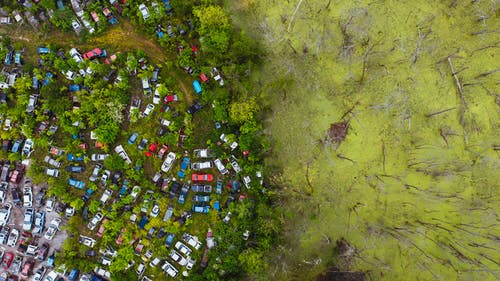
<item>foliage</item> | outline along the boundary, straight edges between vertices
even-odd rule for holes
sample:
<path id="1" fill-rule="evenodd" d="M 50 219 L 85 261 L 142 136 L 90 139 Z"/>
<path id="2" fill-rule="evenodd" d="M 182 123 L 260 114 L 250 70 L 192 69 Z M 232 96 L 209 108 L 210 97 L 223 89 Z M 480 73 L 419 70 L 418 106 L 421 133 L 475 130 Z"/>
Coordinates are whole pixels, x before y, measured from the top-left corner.
<path id="1" fill-rule="evenodd" d="M 267 158 L 266 167 L 277 167 L 273 180 L 284 188 L 278 190 L 286 220 L 286 232 L 269 263 L 267 280 L 311 280 L 334 265 L 339 271 L 364 271 L 373 280 L 498 280 L 494 235 L 499 232 L 491 215 L 498 212 L 497 196 L 491 191 L 498 190 L 498 156 L 492 148 L 497 131 L 498 107 L 492 94 L 498 87 L 493 76 L 485 74 L 499 66 L 491 60 L 497 42 L 488 32 L 499 25 L 488 2 L 423 3 L 381 5 L 375 1 L 289 1 L 257 1 L 247 11 L 239 2 L 233 5 L 238 12 L 234 22 L 261 43 L 267 54 L 264 67 L 250 77 L 255 91 L 264 93 L 260 101 L 263 106 L 270 105 L 267 130 L 272 138 L 272 155 Z M 341 144 L 330 141 L 324 136 L 331 123 L 350 120 L 348 137 Z M 463 89 L 464 105 L 451 72 L 447 57 L 450 57 Z M 353 250 L 339 250 L 335 242 L 345 239 Z M 274 228 L 264 221 L 258 225 L 265 232 Z M 244 136 L 240 136 L 241 142 L 250 145 Z"/>

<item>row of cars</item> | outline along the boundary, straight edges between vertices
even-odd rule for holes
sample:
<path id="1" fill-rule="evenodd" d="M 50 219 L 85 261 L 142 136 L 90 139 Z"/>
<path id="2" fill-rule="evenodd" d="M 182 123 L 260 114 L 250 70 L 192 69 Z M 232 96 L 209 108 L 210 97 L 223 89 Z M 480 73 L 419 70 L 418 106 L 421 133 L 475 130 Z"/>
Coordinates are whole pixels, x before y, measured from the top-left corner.
<path id="1" fill-rule="evenodd" d="M 181 267 L 185 267 L 187 270 L 191 270 L 196 263 L 195 259 L 191 258 L 192 250 L 188 245 L 198 251 L 201 247 L 201 243 L 196 236 L 187 233 L 182 234 L 182 241 L 177 241 L 174 246 L 174 249 L 171 250 L 167 258 L 162 259 L 158 257 L 152 258 L 153 254 L 151 250 L 147 251 L 143 258 L 146 261 L 150 259 L 149 267 L 157 267 L 163 260 L 163 264 L 161 266 L 162 270 L 168 275 L 172 277 L 176 277 L 179 271 L 175 264 Z M 139 277 L 143 275 L 146 268 L 146 264 L 142 263 L 136 267 L 136 272 Z M 168 234 L 166 240 L 166 246 L 171 247 L 174 241 L 175 234 Z M 139 242 L 135 249 L 135 253 L 140 255 L 142 251 L 142 244 Z M 135 262 L 131 261 L 128 265 L 132 266 Z"/>

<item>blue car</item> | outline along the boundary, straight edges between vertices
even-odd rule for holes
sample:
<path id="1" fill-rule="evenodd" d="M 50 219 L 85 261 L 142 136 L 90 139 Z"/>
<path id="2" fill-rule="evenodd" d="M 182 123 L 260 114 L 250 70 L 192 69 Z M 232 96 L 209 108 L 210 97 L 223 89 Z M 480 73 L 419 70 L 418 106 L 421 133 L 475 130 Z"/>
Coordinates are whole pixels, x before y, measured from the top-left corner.
<path id="1" fill-rule="evenodd" d="M 45 47 L 39 47 L 37 51 L 39 55 L 40 54 L 46 54 L 50 53 L 50 49 Z"/>
<path id="2" fill-rule="evenodd" d="M 213 206 L 216 211 L 220 212 L 221 210 L 220 206 L 220 202 L 219 201 L 215 201 Z"/>
<path id="3" fill-rule="evenodd" d="M 223 183 L 224 182 L 220 179 L 217 180 L 216 191 L 215 190 L 216 194 L 222 194 Z"/>
<path id="4" fill-rule="evenodd" d="M 32 79 L 32 88 L 34 89 L 38 89 L 39 87 L 39 83 L 38 78 L 34 75 Z"/>
<path id="5" fill-rule="evenodd" d="M 20 52 L 16 52 L 15 55 L 15 60 L 14 58 L 15 64 L 20 65 L 21 65 L 21 54 Z"/>
<path id="6" fill-rule="evenodd" d="M 54 76 L 51 72 L 47 72 L 45 78 L 42 83 L 44 85 L 48 85 L 51 81 Z"/>
<path id="7" fill-rule="evenodd" d="M 70 92 L 80 91 L 78 90 L 80 90 L 80 86 L 75 84 L 73 84 L 69 85 L 69 88 L 68 88 Z"/>
<path id="8" fill-rule="evenodd" d="M 202 90 L 202 88 L 200 82 L 197 80 L 195 80 L 192 84 L 192 85 L 194 89 L 197 94 L 201 94 Z"/>
<path id="9" fill-rule="evenodd" d="M 13 145 L 11 149 L 12 154 L 13 153 L 15 153 L 19 152 L 19 150 L 21 146 L 21 145 L 23 142 L 23 140 L 16 140 Z"/>
<path id="10" fill-rule="evenodd" d="M 94 192 L 95 191 L 89 188 L 88 190 L 87 188 L 85 195 L 82 196 L 83 201 L 87 202 L 90 198 L 91 196 Z"/>
<path id="11" fill-rule="evenodd" d="M 147 216 L 143 215 L 141 218 L 140 222 L 139 222 L 138 226 L 140 229 L 144 229 L 145 226 L 148 222 L 149 221 Z"/>
<path id="12" fill-rule="evenodd" d="M 85 157 L 84 155 L 78 156 L 73 155 L 72 153 L 68 153 L 67 156 L 68 161 L 84 161 Z"/>
<path id="13" fill-rule="evenodd" d="M 168 233 L 166 236 L 165 241 L 164 243 L 166 247 L 171 247 L 174 241 L 175 236 L 176 235 L 172 233 Z"/>
<path id="14" fill-rule="evenodd" d="M 75 187 L 79 189 L 83 189 L 85 187 L 85 183 L 82 181 L 71 178 L 69 178 L 68 180 L 67 178 L 67 183 L 71 186 Z"/>
<path id="15" fill-rule="evenodd" d="M 210 209 L 210 206 L 193 205 L 192 210 L 194 211 L 192 212 L 199 213 L 208 213 Z"/>
<path id="16" fill-rule="evenodd" d="M 68 276 L 68 280 L 72 281 L 76 281 L 79 275 L 79 270 L 77 269 L 73 269 Z"/>
<path id="17" fill-rule="evenodd" d="M 128 191 L 128 181 L 126 180 L 124 180 L 122 185 L 119 191 L 119 196 L 122 197 L 127 195 Z"/>
<path id="18" fill-rule="evenodd" d="M 182 170 L 186 170 L 189 166 L 190 163 L 190 159 L 187 157 L 183 157 L 182 161 L 180 165 L 180 167 Z"/>
<path id="19" fill-rule="evenodd" d="M 13 51 L 8 51 L 5 58 L 4 62 L 5 66 L 6 64 L 7 66 L 11 64 L 13 53 Z"/>
<path id="20" fill-rule="evenodd" d="M 128 144 L 132 144 L 135 143 L 138 137 L 138 133 L 136 132 L 134 133 L 130 136 L 128 140 Z"/>
<path id="21" fill-rule="evenodd" d="M 187 196 L 188 194 L 189 188 L 187 186 L 183 186 L 185 187 L 182 187 L 180 195 L 178 199 L 178 203 L 180 204 L 184 204 Z"/>

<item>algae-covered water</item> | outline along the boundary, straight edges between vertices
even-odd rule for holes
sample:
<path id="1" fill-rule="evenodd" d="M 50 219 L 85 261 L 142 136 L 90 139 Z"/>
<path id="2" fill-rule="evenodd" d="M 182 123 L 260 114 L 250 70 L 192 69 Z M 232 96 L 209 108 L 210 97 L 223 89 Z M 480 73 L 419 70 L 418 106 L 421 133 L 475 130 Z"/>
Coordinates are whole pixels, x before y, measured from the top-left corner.
<path id="1" fill-rule="evenodd" d="M 280 185 L 281 205 L 285 211 L 285 234 L 270 260 L 267 278 L 282 280 L 310 280 L 326 270 L 363 271 L 372 280 L 500 280 L 500 229 L 498 216 L 500 208 L 500 5 L 499 1 L 447 1 L 247 0 L 231 4 L 236 24 L 261 43 L 266 53 L 264 66 L 251 74 L 257 93 L 271 109 L 266 116 L 266 129 L 274 146 L 267 164 L 278 169 L 275 179 Z M 330 123 L 349 122 L 348 136 L 342 143 L 333 143 L 325 137 Z M 347 242 L 337 247 L 342 237 Z"/>

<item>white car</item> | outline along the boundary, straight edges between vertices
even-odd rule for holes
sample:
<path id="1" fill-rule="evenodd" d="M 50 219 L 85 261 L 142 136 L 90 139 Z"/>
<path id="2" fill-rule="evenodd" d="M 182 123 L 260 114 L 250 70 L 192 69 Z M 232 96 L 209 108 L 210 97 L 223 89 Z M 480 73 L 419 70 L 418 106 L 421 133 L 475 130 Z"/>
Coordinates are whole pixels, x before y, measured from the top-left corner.
<path id="1" fill-rule="evenodd" d="M 193 153 L 195 158 L 211 158 L 215 156 L 212 153 L 209 149 L 194 149 Z"/>
<path id="2" fill-rule="evenodd" d="M 192 259 L 189 257 L 188 256 L 188 261 L 186 265 L 186 269 L 191 270 L 194 265 L 195 265 L 196 261 L 197 260 Z"/>
<path id="3" fill-rule="evenodd" d="M 32 207 L 32 191 L 30 187 L 25 187 L 23 190 L 23 206 L 26 207 Z"/>
<path id="4" fill-rule="evenodd" d="M 2 209 L 0 209 L 0 226 L 5 226 L 9 220 L 11 212 L 11 208 L 12 208 L 11 204 L 7 203 L 7 205 L 6 203 Z"/>
<path id="5" fill-rule="evenodd" d="M 102 175 L 101 178 L 101 183 L 105 186 L 107 185 L 107 181 L 110 177 L 111 173 L 109 170 L 105 170 Z"/>
<path id="6" fill-rule="evenodd" d="M 88 224 L 88 228 L 91 230 L 94 230 L 98 223 L 103 219 L 103 215 L 99 212 L 94 215 L 94 216 Z"/>
<path id="7" fill-rule="evenodd" d="M 174 162 L 176 158 L 176 154 L 173 152 L 171 152 L 167 154 L 166 158 L 163 163 L 161 167 L 161 170 L 164 172 L 168 172 L 171 168 L 172 167 Z"/>
<path id="8" fill-rule="evenodd" d="M 52 240 L 54 237 L 59 227 L 61 220 L 60 218 L 54 218 L 51 222 L 44 236 L 46 240 Z"/>
<path id="9" fill-rule="evenodd" d="M 76 77 L 78 75 L 74 72 L 70 70 L 67 70 L 69 71 L 63 72 L 63 73 L 65 77 L 69 80 L 73 81 Z"/>
<path id="10" fill-rule="evenodd" d="M 142 114 L 143 118 L 144 117 L 150 116 L 148 115 L 154 110 L 155 106 L 152 104 L 148 104 Z"/>
<path id="11" fill-rule="evenodd" d="M 230 163 L 235 172 L 237 173 L 241 172 L 242 169 L 241 168 L 237 162 L 237 160 L 232 154 L 230 158 Z"/>
<path id="12" fill-rule="evenodd" d="M 209 169 L 213 168 L 213 163 L 210 161 L 206 161 L 204 162 L 195 162 L 191 164 L 191 169 L 196 170 Z"/>
<path id="13" fill-rule="evenodd" d="M 153 217 L 157 217 L 159 215 L 160 209 L 159 205 L 156 202 L 153 206 L 152 211 L 151 209 L 150 216 Z"/>
<path id="14" fill-rule="evenodd" d="M 36 234 L 42 234 L 45 222 L 45 213 L 41 212 L 36 212 L 35 215 L 33 233 Z"/>
<path id="15" fill-rule="evenodd" d="M 221 174 L 224 175 L 228 173 L 229 172 L 226 167 L 225 167 L 220 159 L 215 159 L 214 162 L 215 165 Z"/>
<path id="16" fill-rule="evenodd" d="M 139 186 L 134 186 L 130 195 L 131 195 L 132 199 L 136 199 L 138 196 L 141 190 L 141 187 Z"/>
<path id="17" fill-rule="evenodd" d="M 90 181 L 93 182 L 97 180 L 99 175 L 100 170 L 101 172 L 102 167 L 103 166 L 99 164 L 95 164 L 97 165 L 95 166 L 91 175 L 89 178 Z"/>
<path id="18" fill-rule="evenodd" d="M 47 199 L 45 206 L 45 210 L 48 212 L 52 212 L 54 207 L 55 203 L 53 198 L 48 198 L 50 199 Z"/>
<path id="19" fill-rule="evenodd" d="M 108 154 L 92 154 L 91 156 L 91 160 L 94 161 L 103 161 L 110 155 Z"/>
<path id="20" fill-rule="evenodd" d="M 69 53 L 70 55 L 73 59 L 74 60 L 78 63 L 80 63 L 84 61 L 82 56 L 75 48 L 71 48 L 73 49 L 70 49 Z"/>
<path id="21" fill-rule="evenodd" d="M 130 165 L 132 162 L 128 155 L 125 151 L 122 145 L 118 145 L 120 146 L 115 147 L 115 151 L 126 163 Z"/>
<path id="22" fill-rule="evenodd" d="M 197 250 L 199 250 L 200 249 L 202 244 L 196 236 L 191 235 L 187 233 L 184 233 L 182 236 L 183 241 Z"/>
<path id="23" fill-rule="evenodd" d="M 42 267 L 39 268 L 35 273 L 32 279 L 32 281 L 41 281 L 46 272 L 46 268 L 42 266 Z"/>
<path id="24" fill-rule="evenodd" d="M 81 28 L 81 26 L 80 22 L 76 19 L 74 19 L 71 23 L 72 27 L 75 31 L 75 32 L 79 33 Z"/>
<path id="25" fill-rule="evenodd" d="M 144 20 L 147 20 L 148 19 L 150 15 L 149 16 L 149 11 L 147 7 L 143 4 L 140 4 L 138 8 L 142 15 Z"/>
<path id="26" fill-rule="evenodd" d="M 166 273 L 173 278 L 174 277 L 177 275 L 178 271 L 174 266 L 169 263 L 170 262 L 165 261 L 165 262 L 162 266 L 162 270 Z"/>
<path id="27" fill-rule="evenodd" d="M 157 257 L 155 257 L 149 264 L 150 267 L 155 267 L 160 263 L 161 259 Z"/>
<path id="28" fill-rule="evenodd" d="M 19 231 L 17 229 L 13 228 L 10 233 L 8 239 L 7 246 L 11 247 L 15 247 L 16 244 L 18 240 L 19 236 Z"/>
<path id="29" fill-rule="evenodd" d="M 141 263 L 136 270 L 136 274 L 139 276 L 142 276 L 143 272 L 144 274 L 145 269 L 145 265 L 142 263 Z"/>
<path id="30" fill-rule="evenodd" d="M 53 168 L 46 168 L 46 175 L 53 177 L 59 177 L 59 171 L 60 173 L 59 169 Z"/>
<path id="31" fill-rule="evenodd" d="M 29 157 L 33 149 L 33 144 L 34 144 L 32 140 L 31 139 L 27 139 L 24 144 L 22 151 L 22 156 L 24 156 Z"/>
<path id="32" fill-rule="evenodd" d="M 185 258 L 176 251 L 174 250 L 173 249 L 169 255 L 170 258 L 179 264 L 179 265 L 184 266 L 187 264 L 187 259 Z"/>
<path id="33" fill-rule="evenodd" d="M 93 248 L 96 242 L 96 240 L 90 237 L 81 235 L 80 236 L 79 242 L 84 245 L 89 247 Z"/>
<path id="34" fill-rule="evenodd" d="M 53 166 L 57 168 L 61 167 L 62 163 L 53 159 L 49 156 L 47 156 L 44 158 L 44 162 L 48 163 L 48 164 Z"/>
<path id="35" fill-rule="evenodd" d="M 29 231 L 32 229 L 34 217 L 34 209 L 32 208 L 27 208 L 24 213 L 24 216 L 22 228 L 25 231 Z"/>
<path id="36" fill-rule="evenodd" d="M 111 196 L 112 195 L 112 191 L 110 189 L 106 189 L 100 199 L 101 204 L 106 204 L 106 203 Z"/>
<path id="37" fill-rule="evenodd" d="M 5 120 L 4 124 L 4 128 L 2 128 L 6 131 L 9 131 L 12 127 L 12 121 L 10 117 L 7 117 Z"/>
<path id="38" fill-rule="evenodd" d="M 55 281 L 59 276 L 59 274 L 54 270 L 52 271 L 45 277 L 44 281 Z"/>
<path id="39" fill-rule="evenodd" d="M 229 143 L 229 140 L 225 134 L 221 134 L 220 139 L 221 140 L 225 142 L 225 143 Z M 238 143 L 237 142 L 233 142 L 230 144 L 229 145 L 231 149 L 232 150 L 236 149 L 238 147 Z"/>
<path id="40" fill-rule="evenodd" d="M 156 88 L 153 95 L 153 104 L 159 104 L 161 100 L 161 96 L 158 91 L 158 89 L 160 85 L 161 84 L 157 84 L 156 87 Z"/>
<path id="41" fill-rule="evenodd" d="M 184 244 L 182 242 L 178 241 L 175 245 L 175 248 L 179 250 L 182 253 L 187 256 L 191 256 L 190 255 L 192 252 L 192 250 Z"/>

